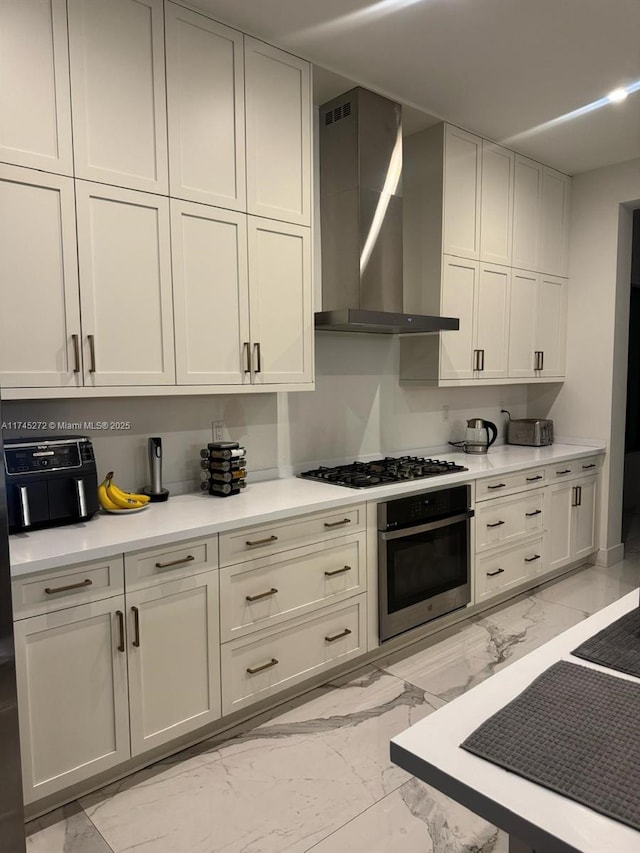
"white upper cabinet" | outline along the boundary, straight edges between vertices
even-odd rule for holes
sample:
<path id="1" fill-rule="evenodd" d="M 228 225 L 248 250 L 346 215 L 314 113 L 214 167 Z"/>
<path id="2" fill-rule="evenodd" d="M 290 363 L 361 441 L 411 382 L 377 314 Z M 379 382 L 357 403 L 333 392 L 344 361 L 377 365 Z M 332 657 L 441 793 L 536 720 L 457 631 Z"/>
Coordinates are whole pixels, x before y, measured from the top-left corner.
<path id="1" fill-rule="evenodd" d="M 515 154 L 511 151 L 483 139 L 482 150 L 482 177 L 480 230 L 480 256 L 482 261 L 496 264 L 511 265 L 512 255 L 513 204 L 514 184 L 514 172 Z"/>
<path id="2" fill-rule="evenodd" d="M 78 243 L 84 349 L 85 384 L 96 386 L 161 385 L 175 383 L 169 224 L 169 199 L 161 197 L 82 181 L 77 183 Z"/>
<path id="3" fill-rule="evenodd" d="M 250 366 L 253 384 L 306 383 L 313 381 L 313 324 L 311 290 L 311 231 L 307 228 L 249 216 L 249 288 L 251 341 Z"/>
<path id="4" fill-rule="evenodd" d="M 168 179 L 163 15 L 163 0 L 69 0 L 69 45 L 70 49 L 75 171 L 76 177 L 167 195 Z"/>
<path id="5" fill-rule="evenodd" d="M 511 271 L 508 267 L 480 263 L 475 314 L 475 347 L 476 353 L 474 363 L 475 375 L 481 379 L 493 379 L 507 377 L 509 322 L 509 308 Z"/>
<path id="6" fill-rule="evenodd" d="M 0 10 L 0 161 L 66 175 L 73 175 L 68 51 L 65 0 L 2 0 Z"/>
<path id="7" fill-rule="evenodd" d="M 522 270 L 514 270 L 512 276 L 509 339 L 509 377 L 562 378 L 565 372 L 567 283 L 565 279 Z"/>
<path id="8" fill-rule="evenodd" d="M 473 378 L 475 331 L 474 316 L 479 269 L 478 262 L 460 260 L 454 257 L 446 257 L 443 262 L 441 308 L 442 315 L 459 318 L 460 324 L 459 330 L 441 333 L 440 378 L 449 380 Z"/>
<path id="9" fill-rule="evenodd" d="M 311 216 L 311 87 L 309 63 L 246 35 L 245 42 L 246 148 L 247 156 L 247 197 L 248 213 L 260 216 L 310 226 Z"/>
<path id="10" fill-rule="evenodd" d="M 442 251 L 446 254 L 473 259 L 478 259 L 480 255 L 480 210 L 482 139 L 451 125 L 445 125 L 444 157 L 443 216 L 443 244 Z"/>
<path id="11" fill-rule="evenodd" d="M 236 210 L 246 210 L 243 35 L 239 32 L 219 24 L 202 15 L 169 2 L 165 5 L 170 196 L 205 203 Z"/>
<path id="12" fill-rule="evenodd" d="M 3 261 L 0 280 L 0 384 L 4 387 L 49 387 L 82 385 L 82 378 L 79 346 L 80 325 L 73 178 L 17 167 L 0 165 L 0 257 Z"/>
<path id="13" fill-rule="evenodd" d="M 515 161 L 514 209 L 513 224 L 513 243 L 512 262 L 514 267 L 535 271 L 539 271 L 540 260 L 542 192 L 543 166 L 516 154 Z"/>
<path id="14" fill-rule="evenodd" d="M 571 182 L 568 176 L 544 166 L 542 183 L 540 268 L 541 272 L 558 276 L 568 276 L 568 271 L 569 213 L 570 191 Z"/>
<path id="15" fill-rule="evenodd" d="M 566 332 L 567 282 L 561 278 L 541 274 L 539 286 L 536 330 L 537 338 L 536 351 L 540 352 L 537 365 L 537 375 L 551 377 L 565 375 Z"/>
<path id="16" fill-rule="evenodd" d="M 515 378 L 533 377 L 535 373 L 536 329 L 536 320 L 538 308 L 539 280 L 538 274 L 524 270 L 512 270 L 509 333 L 509 376 Z"/>
<path id="17" fill-rule="evenodd" d="M 172 252 L 177 384 L 237 384 L 250 383 L 249 357 L 249 327 L 247 249 L 247 217 L 239 213 L 171 199 Z"/>

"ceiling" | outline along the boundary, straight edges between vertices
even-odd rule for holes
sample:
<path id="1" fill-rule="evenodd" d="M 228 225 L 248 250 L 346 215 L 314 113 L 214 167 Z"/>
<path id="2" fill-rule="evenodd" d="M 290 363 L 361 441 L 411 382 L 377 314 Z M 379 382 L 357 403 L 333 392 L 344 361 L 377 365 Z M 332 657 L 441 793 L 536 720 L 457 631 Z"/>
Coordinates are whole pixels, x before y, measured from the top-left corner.
<path id="1" fill-rule="evenodd" d="M 611 90 L 640 81 L 640 0 L 375 0 L 187 0 L 215 18 L 313 61 L 315 100 L 319 104 L 356 83 L 405 103 L 405 134 L 442 118 L 571 174 L 640 157 L 640 90 L 632 94 L 621 104 L 610 104 L 548 127 L 540 126 L 605 97 Z"/>

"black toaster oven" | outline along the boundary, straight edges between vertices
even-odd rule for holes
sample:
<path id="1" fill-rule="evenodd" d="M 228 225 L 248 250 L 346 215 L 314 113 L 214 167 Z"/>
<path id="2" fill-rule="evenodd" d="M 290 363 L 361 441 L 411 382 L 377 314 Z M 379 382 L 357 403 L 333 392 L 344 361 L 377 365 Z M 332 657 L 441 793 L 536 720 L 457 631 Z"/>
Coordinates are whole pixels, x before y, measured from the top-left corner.
<path id="1" fill-rule="evenodd" d="M 14 533 L 22 531 L 87 520 L 98 511 L 96 465 L 91 439 L 83 436 L 61 436 L 56 438 L 8 439 L 4 440 L 4 457 L 8 511 L 9 532 Z"/>

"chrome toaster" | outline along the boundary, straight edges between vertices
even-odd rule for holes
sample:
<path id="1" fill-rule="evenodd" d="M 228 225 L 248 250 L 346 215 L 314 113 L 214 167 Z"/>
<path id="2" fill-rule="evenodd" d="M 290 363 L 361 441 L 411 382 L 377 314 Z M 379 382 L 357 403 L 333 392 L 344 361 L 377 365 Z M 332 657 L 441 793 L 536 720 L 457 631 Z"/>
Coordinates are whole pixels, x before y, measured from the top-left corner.
<path id="1" fill-rule="evenodd" d="M 506 440 L 508 444 L 530 446 L 547 446 L 553 444 L 554 433 L 553 430 L 553 421 L 549 419 L 524 418 L 520 419 L 511 419 L 510 413 L 506 410 L 501 411 L 508 415 L 507 430 Z"/>

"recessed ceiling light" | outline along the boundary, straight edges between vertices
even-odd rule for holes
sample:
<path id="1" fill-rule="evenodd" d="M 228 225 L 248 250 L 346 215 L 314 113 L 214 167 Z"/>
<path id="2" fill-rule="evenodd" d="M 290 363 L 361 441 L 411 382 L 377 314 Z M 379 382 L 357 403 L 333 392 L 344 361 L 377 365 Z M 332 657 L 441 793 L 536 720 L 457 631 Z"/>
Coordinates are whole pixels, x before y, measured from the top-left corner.
<path id="1" fill-rule="evenodd" d="M 615 103 L 619 103 L 625 100 L 628 96 L 628 92 L 626 88 L 617 88 L 608 94 L 607 98 L 610 102 Z"/>

